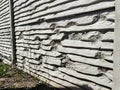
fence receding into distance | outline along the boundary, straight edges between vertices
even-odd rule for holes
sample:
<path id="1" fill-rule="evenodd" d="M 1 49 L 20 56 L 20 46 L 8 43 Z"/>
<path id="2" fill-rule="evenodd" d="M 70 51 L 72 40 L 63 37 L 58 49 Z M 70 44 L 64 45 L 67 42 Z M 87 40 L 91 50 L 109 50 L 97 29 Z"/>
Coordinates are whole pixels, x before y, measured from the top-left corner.
<path id="1" fill-rule="evenodd" d="M 7 0 L 0 0 L 0 58 L 16 65 L 16 67 L 30 74 L 51 85 L 58 88 L 69 90 L 111 90 L 113 83 L 113 48 L 115 20 L 115 0 L 11 0 L 12 4 Z"/>

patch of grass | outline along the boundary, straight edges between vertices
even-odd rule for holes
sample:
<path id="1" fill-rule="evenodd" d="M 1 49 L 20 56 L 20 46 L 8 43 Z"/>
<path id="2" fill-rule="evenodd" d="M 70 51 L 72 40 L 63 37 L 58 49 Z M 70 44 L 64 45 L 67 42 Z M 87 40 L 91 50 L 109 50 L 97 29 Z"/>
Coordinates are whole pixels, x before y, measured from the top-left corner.
<path id="1" fill-rule="evenodd" d="M 8 88 L 13 89 L 15 89 L 15 87 L 16 86 L 12 85 Z"/>
<path id="2" fill-rule="evenodd" d="M 8 78 L 12 77 L 16 77 L 22 79 L 27 77 L 27 74 L 22 71 L 17 69 L 18 68 L 10 68 L 12 69 L 7 69 L 9 70 L 5 73 L 4 77 L 8 77 Z"/>
<path id="3" fill-rule="evenodd" d="M 1 64 L 0 67 L 0 77 L 6 74 L 6 73 L 10 68 L 10 66 L 6 64 Z"/>
<path id="4" fill-rule="evenodd" d="M 12 68 L 11 66 L 1 63 L 0 66 L 0 79 L 3 80 L 3 84 L 2 82 L 0 85 L 0 90 L 2 90 L 1 88 L 6 88 L 4 89 L 3 90 L 57 90 L 55 89 L 51 89 L 51 87 L 47 84 L 47 80 L 46 82 L 41 82 L 43 81 L 40 82 L 37 78 L 33 77 L 30 75 L 24 72 L 23 71 L 16 68 Z"/>
<path id="5" fill-rule="evenodd" d="M 17 68 L 16 73 L 22 78 L 24 78 L 28 75 L 21 70 L 18 70 Z"/>

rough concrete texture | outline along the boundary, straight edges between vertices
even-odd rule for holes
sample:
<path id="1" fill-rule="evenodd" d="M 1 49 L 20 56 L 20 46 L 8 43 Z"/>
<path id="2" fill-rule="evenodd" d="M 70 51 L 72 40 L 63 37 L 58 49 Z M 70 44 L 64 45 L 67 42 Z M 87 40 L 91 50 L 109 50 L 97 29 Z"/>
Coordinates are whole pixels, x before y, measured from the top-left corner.
<path id="1" fill-rule="evenodd" d="M 55 87 L 68 90 L 112 90 L 113 80 L 112 74 L 113 72 L 113 50 L 115 15 L 115 1 L 113 0 L 55 0 L 14 0 L 14 13 L 16 42 L 17 58 L 17 67 L 30 74 L 39 78 L 44 81 L 45 81 Z M 8 42 L 6 43 L 9 37 L 7 33 L 6 22 L 5 25 L 0 24 L 0 28 L 5 27 L 5 29 L 0 29 L 0 35 L 2 35 L 0 39 L 0 53 L 3 55 L 8 55 L 9 53 L 3 48 L 10 47 Z M 6 3 L 5 0 L 3 0 L 0 5 L 1 7 L 0 10 L 4 13 L 0 16 L 0 20 L 8 20 L 3 18 L 5 17 L 9 18 L 3 9 L 2 5 Z"/>
<path id="2" fill-rule="evenodd" d="M 11 47 L 11 39 L 10 32 L 11 34 L 10 29 L 10 21 L 9 14 L 10 16 L 9 11 L 9 1 L 7 0 L 4 0 L 0 1 L 0 59 L 7 60 L 11 61 L 11 56 L 12 52 Z"/>

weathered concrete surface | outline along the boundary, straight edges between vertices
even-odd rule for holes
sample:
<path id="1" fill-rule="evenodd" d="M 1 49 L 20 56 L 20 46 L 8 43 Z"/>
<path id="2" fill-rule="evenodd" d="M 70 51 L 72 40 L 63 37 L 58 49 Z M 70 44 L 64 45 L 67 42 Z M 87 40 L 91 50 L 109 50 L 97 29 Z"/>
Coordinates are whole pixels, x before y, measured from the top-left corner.
<path id="1" fill-rule="evenodd" d="M 113 90 L 120 90 L 120 0 L 116 0 L 116 22 L 115 35 L 115 40 L 114 53 L 114 85 Z"/>
<path id="2" fill-rule="evenodd" d="M 45 82 L 59 88 L 65 88 L 65 90 L 73 90 L 88 89 L 88 87 L 94 90 L 111 90 L 113 83 L 113 51 L 114 47 L 113 44 L 114 40 L 115 16 L 115 1 L 113 0 L 55 0 L 14 0 L 14 11 L 15 29 L 16 41 L 17 67 L 37 77 L 38 77 L 44 81 L 49 81 Z M 0 22 L 0 53 L 9 57 L 10 55 L 6 48 L 10 48 L 10 42 L 8 43 L 10 37 L 9 36 L 8 30 L 1 29 L 1 28 L 5 28 L 8 23 L 3 20 L 7 20 L 10 18 L 4 13 L 0 17 L 1 22 Z M 4 12 L 4 5 L 1 3 L 0 6 L 0 11 Z M 5 9 L 5 13 L 8 10 L 9 9 Z M 5 24 L 1 24 L 4 22 L 6 22 Z M 3 2 L 5 3 L 5 0 L 1 2 Z"/>
<path id="3" fill-rule="evenodd" d="M 69 87 L 75 87 L 79 89 L 86 84 L 94 90 L 111 90 L 113 82 L 112 72 L 113 68 L 113 52 L 114 30 L 115 13 L 114 10 L 114 0 L 110 1 L 84 0 L 77 0 L 73 1 L 67 0 L 57 0 L 53 1 L 49 0 L 35 1 L 34 0 L 28 1 L 25 0 L 21 1 L 16 1 L 14 4 L 15 10 L 14 8 L 15 14 L 15 23 L 16 39 L 18 67 L 26 71 L 30 70 L 34 76 L 40 77 L 40 76 L 55 82 L 57 81 L 57 84 L 64 86 L 67 89 L 74 89 Z M 55 84 L 51 83 L 54 87 Z"/>
<path id="4" fill-rule="evenodd" d="M 8 62 L 12 60 L 12 51 L 11 47 L 12 47 L 11 41 L 11 37 L 10 24 L 10 13 L 9 4 L 9 0 L 4 0 L 0 1 L 0 59 L 6 60 L 5 61 L 5 63 L 8 59 Z"/>

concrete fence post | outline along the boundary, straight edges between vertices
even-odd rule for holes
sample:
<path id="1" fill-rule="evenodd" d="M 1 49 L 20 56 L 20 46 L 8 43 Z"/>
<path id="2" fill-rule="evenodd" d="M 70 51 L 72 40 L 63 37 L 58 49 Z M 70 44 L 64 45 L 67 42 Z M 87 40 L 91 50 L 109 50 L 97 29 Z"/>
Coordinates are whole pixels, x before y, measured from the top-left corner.
<path id="1" fill-rule="evenodd" d="M 13 4 L 13 0 L 9 0 L 9 4 L 10 12 L 10 24 L 11 34 L 11 38 L 12 52 L 12 66 L 15 66 L 16 60 L 16 54 L 15 41 L 15 33 L 14 20 L 14 15 Z"/>
<path id="2" fill-rule="evenodd" d="M 114 83 L 113 90 L 120 90 L 120 0 L 116 0 L 116 22 L 115 33 L 114 37 L 115 35 L 114 49 L 114 76 L 113 74 L 114 78 Z"/>

